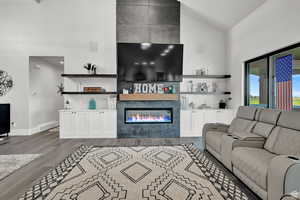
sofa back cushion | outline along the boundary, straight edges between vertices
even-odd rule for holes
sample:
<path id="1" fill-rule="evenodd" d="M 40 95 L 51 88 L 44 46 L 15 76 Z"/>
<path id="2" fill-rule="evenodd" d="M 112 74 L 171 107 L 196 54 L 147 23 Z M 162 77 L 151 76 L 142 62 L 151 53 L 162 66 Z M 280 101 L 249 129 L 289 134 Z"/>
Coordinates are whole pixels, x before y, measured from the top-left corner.
<path id="1" fill-rule="evenodd" d="M 273 153 L 281 155 L 295 155 L 299 156 L 300 154 L 300 112 L 291 112 L 283 111 L 280 116 L 277 125 L 273 130 L 267 140 L 265 144 L 265 149 Z"/>
<path id="2" fill-rule="evenodd" d="M 256 107 L 242 106 L 240 106 L 237 112 L 236 118 L 246 119 L 247 120 L 254 120 L 255 118 L 256 113 L 257 109 Z"/>
<path id="3" fill-rule="evenodd" d="M 228 130 L 229 133 L 240 132 L 251 132 L 253 128 L 256 123 L 256 121 L 249 120 L 238 118 L 234 118 Z"/>
<path id="4" fill-rule="evenodd" d="M 229 133 L 240 132 L 250 132 L 253 128 L 256 122 L 252 120 L 256 119 L 255 118 L 257 109 L 256 107 L 240 106 L 237 112 L 236 118 L 233 120 L 230 126 L 228 131 Z"/>
<path id="5" fill-rule="evenodd" d="M 275 127 L 281 112 L 280 110 L 268 109 L 264 109 L 259 111 L 260 113 L 258 119 L 257 118 L 258 122 L 253 129 L 253 133 L 257 134 L 266 138 L 269 136 L 274 127 Z"/>

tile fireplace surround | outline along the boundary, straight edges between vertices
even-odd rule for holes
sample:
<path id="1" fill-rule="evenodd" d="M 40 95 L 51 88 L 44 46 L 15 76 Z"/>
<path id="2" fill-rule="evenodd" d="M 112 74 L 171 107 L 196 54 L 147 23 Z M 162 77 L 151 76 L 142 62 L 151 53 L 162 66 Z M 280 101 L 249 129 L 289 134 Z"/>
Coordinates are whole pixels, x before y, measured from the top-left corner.
<path id="1" fill-rule="evenodd" d="M 119 101 L 117 105 L 118 114 L 117 117 L 118 123 L 117 129 L 118 138 L 169 138 L 180 137 L 180 101 L 141 101 L 125 102 Z M 140 119 L 131 120 L 130 114 L 132 116 L 132 111 L 139 111 L 134 114 L 141 114 L 144 110 L 144 116 L 139 116 Z M 149 115 L 153 114 L 152 119 L 149 119 Z M 161 115 L 165 115 L 163 119 L 160 119 Z M 159 115 L 157 111 L 162 111 Z M 127 110 L 127 116 L 125 115 Z M 129 110 L 131 113 L 128 113 Z"/>

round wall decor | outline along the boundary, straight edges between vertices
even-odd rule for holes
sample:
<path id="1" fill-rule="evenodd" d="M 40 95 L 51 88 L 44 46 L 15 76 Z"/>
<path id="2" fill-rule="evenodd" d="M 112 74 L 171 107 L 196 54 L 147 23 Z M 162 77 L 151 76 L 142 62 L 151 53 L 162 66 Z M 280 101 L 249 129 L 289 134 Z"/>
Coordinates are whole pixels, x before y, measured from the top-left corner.
<path id="1" fill-rule="evenodd" d="M 7 72 L 0 70 L 0 96 L 4 96 L 10 91 L 13 86 L 13 80 L 12 78 Z"/>

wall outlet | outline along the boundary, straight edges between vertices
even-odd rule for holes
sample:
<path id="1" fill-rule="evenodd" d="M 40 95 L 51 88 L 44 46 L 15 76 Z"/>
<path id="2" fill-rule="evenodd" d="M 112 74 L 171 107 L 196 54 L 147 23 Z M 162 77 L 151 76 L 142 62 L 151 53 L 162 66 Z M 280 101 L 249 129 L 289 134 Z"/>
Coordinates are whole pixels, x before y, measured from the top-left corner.
<path id="1" fill-rule="evenodd" d="M 16 127 L 16 123 L 15 122 L 11 122 L 11 126 L 14 127 Z"/>

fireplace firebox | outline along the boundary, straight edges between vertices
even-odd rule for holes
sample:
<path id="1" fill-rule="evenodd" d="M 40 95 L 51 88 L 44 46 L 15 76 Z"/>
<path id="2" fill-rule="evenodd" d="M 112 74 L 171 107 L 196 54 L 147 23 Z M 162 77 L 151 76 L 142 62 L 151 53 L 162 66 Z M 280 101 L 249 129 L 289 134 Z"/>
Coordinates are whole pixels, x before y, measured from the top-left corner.
<path id="1" fill-rule="evenodd" d="M 124 119 L 125 124 L 169 124 L 173 123 L 173 109 L 171 108 L 125 108 L 124 111 L 125 121 Z"/>

